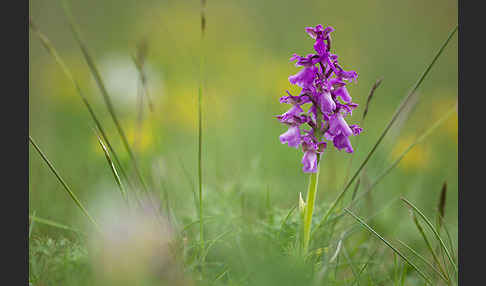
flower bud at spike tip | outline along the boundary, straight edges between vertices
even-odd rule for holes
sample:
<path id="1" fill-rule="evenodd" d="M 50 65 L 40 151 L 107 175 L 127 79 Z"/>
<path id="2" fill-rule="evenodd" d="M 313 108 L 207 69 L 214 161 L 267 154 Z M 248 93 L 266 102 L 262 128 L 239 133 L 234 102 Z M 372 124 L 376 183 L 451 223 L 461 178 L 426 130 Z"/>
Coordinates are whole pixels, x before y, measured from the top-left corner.
<path id="1" fill-rule="evenodd" d="M 305 208 L 305 203 L 302 197 L 302 193 L 300 191 L 299 193 L 299 210 L 303 215 Z"/>

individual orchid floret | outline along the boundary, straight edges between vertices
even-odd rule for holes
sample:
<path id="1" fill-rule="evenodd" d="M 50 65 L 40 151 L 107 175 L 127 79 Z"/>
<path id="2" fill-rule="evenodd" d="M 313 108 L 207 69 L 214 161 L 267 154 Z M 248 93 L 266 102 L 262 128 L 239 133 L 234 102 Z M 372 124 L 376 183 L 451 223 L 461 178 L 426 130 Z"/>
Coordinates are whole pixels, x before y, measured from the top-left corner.
<path id="1" fill-rule="evenodd" d="M 293 147 L 298 148 L 301 143 L 301 137 L 300 130 L 299 126 L 290 126 L 288 130 L 279 137 L 280 141 L 283 145 L 287 143 L 290 147 Z"/>
<path id="2" fill-rule="evenodd" d="M 341 133 L 338 135 L 333 137 L 333 143 L 335 147 L 339 150 L 345 149 L 345 151 L 349 153 L 353 153 L 354 150 L 353 149 L 350 142 L 349 137 L 342 133 Z"/>
<path id="3" fill-rule="evenodd" d="M 346 136 L 352 135 L 354 133 L 353 132 L 344 119 L 342 114 L 341 112 L 337 112 L 330 116 L 329 124 L 329 128 L 327 132 L 334 136 L 336 135 L 343 134 Z"/>
<path id="4" fill-rule="evenodd" d="M 313 133 L 312 129 L 311 131 L 306 132 L 307 134 L 302 137 L 302 148 L 304 155 L 302 160 L 303 168 L 303 172 L 308 173 L 314 173 L 317 171 L 318 159 L 318 154 L 321 154 L 323 152 L 327 145 L 325 142 L 317 142 L 317 140 Z"/>

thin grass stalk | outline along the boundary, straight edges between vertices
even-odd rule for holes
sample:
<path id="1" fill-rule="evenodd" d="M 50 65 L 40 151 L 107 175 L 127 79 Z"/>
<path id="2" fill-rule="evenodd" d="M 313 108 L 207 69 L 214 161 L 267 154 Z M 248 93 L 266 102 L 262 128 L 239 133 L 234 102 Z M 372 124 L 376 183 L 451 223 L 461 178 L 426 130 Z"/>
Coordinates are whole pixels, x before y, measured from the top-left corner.
<path id="1" fill-rule="evenodd" d="M 359 281 L 359 279 L 366 268 L 370 263 L 374 257 L 377 252 L 377 250 L 373 252 L 366 263 L 363 266 L 358 274 L 358 277 L 354 280 L 353 284 L 350 285 L 353 286 Z"/>
<path id="2" fill-rule="evenodd" d="M 28 237 L 30 240 L 32 232 L 34 224 L 34 220 L 31 217 L 31 219 L 29 227 Z M 34 209 L 32 217 L 35 217 L 36 212 Z"/>
<path id="3" fill-rule="evenodd" d="M 30 218 L 32 222 L 36 222 L 47 225 L 49 226 L 58 228 L 71 231 L 82 234 L 85 234 L 79 230 L 69 227 L 57 222 L 51 220 L 45 219 L 38 217 L 35 216 L 35 212 L 33 215 L 29 215 L 29 219 Z"/>
<path id="4" fill-rule="evenodd" d="M 93 59 L 88 51 L 87 47 L 81 37 L 81 33 L 78 27 L 75 22 L 69 5 L 68 0 L 62 0 L 64 11 L 66 15 L 72 32 L 80 48 L 100 91 L 111 117 L 122 140 L 122 142 L 132 162 L 137 176 L 144 190 L 144 191 L 148 192 L 148 189 L 142 175 L 137 161 L 119 121 L 110 97 L 106 89 L 100 74 Z"/>
<path id="5" fill-rule="evenodd" d="M 35 149 L 39 154 L 50 169 L 54 174 L 66 191 L 71 198 L 74 202 L 79 208 L 82 212 L 89 220 L 95 227 L 97 230 L 101 232 L 101 229 L 98 224 L 93 217 L 89 214 L 87 210 L 80 201 L 71 189 L 63 179 L 53 165 L 42 151 L 38 146 L 30 135 L 29 136 L 29 140 Z"/>
<path id="6" fill-rule="evenodd" d="M 134 133 L 134 139 L 132 145 L 132 147 L 137 157 L 140 153 L 140 143 L 141 137 L 143 130 L 143 121 L 144 117 L 143 106 L 144 102 L 143 93 L 143 89 L 140 83 L 137 83 L 137 104 L 136 108 L 137 110 L 136 129 Z"/>
<path id="7" fill-rule="evenodd" d="M 39 38 L 42 44 L 50 55 L 54 58 L 55 62 L 59 65 L 64 74 L 69 80 L 73 85 L 77 93 L 88 110 L 88 111 L 96 126 L 100 132 L 103 139 L 106 143 L 108 148 L 112 154 L 123 178 L 129 183 L 130 183 L 122 165 L 117 154 L 111 144 L 99 120 L 89 102 L 83 93 L 78 82 L 74 78 L 72 74 L 65 63 L 62 59 L 59 54 L 50 41 L 38 28 L 33 22 L 32 19 L 29 19 L 30 28 Z"/>
<path id="8" fill-rule="evenodd" d="M 364 121 L 368 112 L 370 104 L 371 101 L 374 95 L 376 89 L 380 86 L 382 81 L 383 81 L 383 77 L 377 79 L 375 83 L 373 85 L 367 98 L 367 99 L 363 113 L 362 117 L 359 124 L 358 125 L 362 127 L 364 126 Z M 353 160 L 355 156 L 353 152 L 350 157 L 344 180 L 345 183 L 348 179 L 349 174 L 352 164 Z M 359 136 L 356 141 L 355 148 L 356 149 L 359 144 L 361 136 Z"/>
<path id="9" fill-rule="evenodd" d="M 133 144 L 133 148 L 138 156 L 140 144 L 144 114 L 144 99 L 147 99 L 148 106 L 150 112 L 153 112 L 154 108 L 149 96 L 148 91 L 146 75 L 144 69 L 145 62 L 148 48 L 146 41 L 141 41 L 137 48 L 136 56 L 132 56 L 132 59 L 137 70 L 139 75 L 139 79 L 137 83 L 138 101 L 137 129 L 137 130 Z"/>
<path id="10" fill-rule="evenodd" d="M 378 238 L 390 248 L 397 254 L 415 270 L 423 279 L 429 284 L 433 285 L 428 277 L 414 264 L 405 256 L 397 249 L 381 236 L 367 224 L 360 218 L 357 216 L 347 208 L 343 209 L 349 214 L 356 220 L 366 229 L 372 234 L 376 236 Z"/>
<path id="11" fill-rule="evenodd" d="M 456 112 L 457 108 L 457 104 L 447 112 L 438 120 L 431 126 L 420 136 L 415 139 L 415 141 L 410 144 L 398 157 L 388 168 L 383 171 L 373 183 L 369 186 L 365 192 L 359 195 L 356 199 L 352 201 L 350 206 L 352 206 L 373 189 L 378 183 L 382 181 L 384 177 L 390 173 L 400 162 L 406 155 L 410 151 L 417 145 L 424 141 L 427 137 L 448 119 L 452 115 Z"/>
<path id="12" fill-rule="evenodd" d="M 201 43 L 200 68 L 200 79 L 198 91 L 198 180 L 199 202 L 199 209 L 200 231 L 200 235 L 201 253 L 203 254 L 205 249 L 204 236 L 203 206 L 202 179 L 202 117 L 203 119 L 202 110 L 203 83 L 204 65 L 204 41 L 206 21 L 205 14 L 206 4 L 206 0 L 201 0 Z M 204 259 L 206 255 L 202 255 L 202 259 Z"/>
<path id="13" fill-rule="evenodd" d="M 444 221 L 442 225 L 444 230 L 446 234 L 446 235 L 449 245 L 449 246 L 452 251 L 452 253 L 454 260 L 457 260 L 456 256 L 455 258 L 454 255 L 455 252 L 454 251 L 453 242 L 449 231 L 446 223 Z"/>
<path id="14" fill-rule="evenodd" d="M 371 215 L 366 218 L 365 221 L 370 221 L 382 213 L 387 209 L 392 206 L 395 202 L 399 200 L 399 197 L 397 197 L 391 200 L 385 205 L 380 209 L 375 212 Z M 349 237 L 355 232 L 357 231 L 358 225 L 354 225 L 350 227 L 342 233 L 341 238 L 342 240 L 346 240 Z M 343 213 L 343 217 L 345 215 L 344 211 Z"/>
<path id="15" fill-rule="evenodd" d="M 358 179 L 357 184 L 356 182 L 355 188 L 352 194 L 351 200 L 353 201 L 355 198 L 360 186 L 361 179 Z"/>
<path id="16" fill-rule="evenodd" d="M 427 247 L 431 254 L 433 259 L 438 267 L 440 271 L 444 276 L 448 275 L 444 270 L 444 269 L 437 256 L 427 236 L 426 235 L 424 230 L 422 226 L 418 220 L 416 216 L 412 210 L 412 218 L 417 228 L 425 242 L 427 246 Z M 450 280 L 450 277 L 447 277 L 448 280 Z"/>
<path id="17" fill-rule="evenodd" d="M 458 272 L 458 270 L 457 266 L 452 258 L 452 257 L 448 249 L 445 245 L 442 239 L 437 231 L 429 220 L 419 209 L 406 199 L 403 197 L 400 199 L 407 205 L 413 209 L 425 222 L 427 226 L 431 229 L 434 234 L 436 238 L 440 243 L 440 244 L 447 256 L 456 273 Z"/>
<path id="18" fill-rule="evenodd" d="M 142 41 L 138 47 L 137 54 L 138 55 L 131 57 L 134 62 L 140 77 L 140 82 L 142 86 L 143 91 L 143 95 L 146 97 L 148 106 L 151 113 L 152 112 L 154 111 L 154 107 L 153 103 L 149 94 L 147 80 L 147 78 L 144 67 L 148 48 L 147 43 L 146 41 Z"/>
<path id="19" fill-rule="evenodd" d="M 315 173 L 311 173 L 310 175 L 304 212 L 303 231 L 303 255 L 307 254 L 310 238 L 311 231 L 312 219 L 317 193 L 318 181 L 320 169 L 320 155 L 318 155 L 317 164 L 317 170 Z"/>
<path id="20" fill-rule="evenodd" d="M 114 176 L 116 182 L 120 191 L 122 196 L 128 205 L 128 199 L 126 191 L 116 169 L 115 165 L 114 165 L 112 160 L 107 149 L 107 148 L 98 134 L 97 133 L 97 138 L 101 148 L 103 151 L 108 164 Z"/>
<path id="21" fill-rule="evenodd" d="M 193 195 L 193 199 L 195 207 L 195 208 L 198 212 L 198 217 L 199 215 L 199 207 L 197 194 L 195 188 L 194 183 L 189 173 L 185 167 L 184 165 L 181 157 L 178 157 L 178 161 L 180 164 L 182 170 L 188 181 L 189 182 L 191 191 Z"/>
<path id="22" fill-rule="evenodd" d="M 348 253 L 347 251 L 344 243 L 342 243 L 342 252 L 345 259 L 349 264 L 349 266 L 351 269 L 352 275 L 353 273 L 354 280 L 358 279 L 359 273 L 358 269 L 355 269 L 355 263 L 352 262 L 351 258 Z"/>
<path id="23" fill-rule="evenodd" d="M 436 54 L 430 64 L 426 68 L 412 89 L 404 99 L 397 109 L 389 122 L 375 144 L 370 151 L 360 166 L 349 181 L 344 188 L 333 202 L 326 212 L 318 225 L 314 230 L 314 231 L 324 224 L 329 216 L 333 211 L 337 204 L 342 198 L 346 192 L 360 173 L 371 157 L 379 145 L 407 104 L 407 103 L 412 97 L 412 96 L 420 86 L 427 75 L 439 57 L 443 52 L 446 47 L 457 30 L 458 26 L 456 26 L 450 33 L 448 37 Z"/>
<path id="24" fill-rule="evenodd" d="M 143 42 L 140 46 L 136 57 L 132 57 L 133 62 L 135 63 L 135 67 L 136 67 L 140 78 L 140 82 L 142 86 L 143 95 L 147 98 L 147 104 L 149 108 L 150 112 L 154 112 L 154 105 L 150 96 L 148 89 L 147 79 L 147 75 L 144 68 L 145 64 L 145 59 L 147 51 L 147 46 L 145 42 Z"/>
<path id="25" fill-rule="evenodd" d="M 281 224 L 280 229 L 277 235 L 277 240 L 281 239 L 280 238 L 281 233 L 288 220 L 292 214 L 298 206 L 299 205 L 294 205 L 289 211 L 286 216 L 283 220 Z"/>
<path id="26" fill-rule="evenodd" d="M 231 230 L 228 230 L 215 237 L 214 239 L 208 241 L 208 245 L 206 249 L 205 249 L 203 261 L 205 261 L 206 256 L 208 255 L 210 250 L 215 244 L 217 242 L 223 238 L 223 237 L 227 235 L 233 231 L 233 229 L 229 229 Z"/>

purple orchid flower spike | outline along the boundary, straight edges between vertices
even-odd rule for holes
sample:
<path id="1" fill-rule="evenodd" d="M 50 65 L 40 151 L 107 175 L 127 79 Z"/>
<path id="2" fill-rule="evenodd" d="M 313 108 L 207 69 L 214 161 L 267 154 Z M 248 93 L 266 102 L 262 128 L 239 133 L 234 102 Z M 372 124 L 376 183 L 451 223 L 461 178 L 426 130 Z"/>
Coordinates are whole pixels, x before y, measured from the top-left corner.
<path id="1" fill-rule="evenodd" d="M 307 201 L 304 206 L 302 235 L 303 241 L 303 253 L 306 253 L 309 245 L 313 212 L 317 190 L 319 167 L 322 155 L 327 146 L 326 140 L 332 141 L 335 148 L 350 153 L 355 152 L 348 137 L 359 135 L 363 130 L 357 125 L 348 125 L 345 119 L 358 105 L 353 102 L 346 85 L 351 82 L 356 81 L 358 74 L 354 71 L 345 71 L 338 63 L 338 56 L 331 53 L 331 34 L 335 28 L 318 25 L 314 27 L 308 27 L 304 29 L 315 41 L 313 47 L 316 53 L 304 57 L 294 54 L 290 60 L 297 61 L 295 65 L 303 68 L 298 73 L 289 77 L 289 82 L 302 88 L 300 96 L 293 96 L 287 91 L 288 96 L 281 97 L 279 102 L 293 105 L 290 109 L 282 115 L 276 116 L 280 122 L 288 126 L 288 130 L 279 137 L 281 143 L 297 148 L 301 146 L 303 151 L 302 164 L 303 173 L 310 173 L 309 185 L 307 195 Z M 311 104 L 306 113 L 301 106 Z"/>
<path id="2" fill-rule="evenodd" d="M 359 135 L 363 130 L 357 125 L 348 125 L 345 119 L 358 105 L 353 102 L 346 85 L 351 82 L 356 81 L 358 74 L 354 71 L 345 71 L 338 62 L 338 56 L 331 53 L 331 34 L 335 28 L 319 26 L 304 28 L 310 37 L 315 40 L 313 47 L 316 53 L 301 56 L 294 54 L 289 61 L 296 61 L 295 65 L 302 68 L 297 74 L 288 77 L 289 82 L 302 88 L 300 95 L 294 96 L 287 91 L 288 96 L 281 97 L 279 102 L 288 104 L 292 106 L 287 112 L 276 117 L 280 122 L 288 126 L 288 130 L 279 137 L 281 143 L 297 148 L 301 146 L 304 153 L 302 160 L 303 171 L 307 173 L 315 173 L 318 169 L 319 159 L 327 145 L 325 140 L 332 141 L 335 148 L 350 153 L 354 152 L 349 137 Z M 308 104 L 312 105 L 305 114 L 302 106 Z"/>

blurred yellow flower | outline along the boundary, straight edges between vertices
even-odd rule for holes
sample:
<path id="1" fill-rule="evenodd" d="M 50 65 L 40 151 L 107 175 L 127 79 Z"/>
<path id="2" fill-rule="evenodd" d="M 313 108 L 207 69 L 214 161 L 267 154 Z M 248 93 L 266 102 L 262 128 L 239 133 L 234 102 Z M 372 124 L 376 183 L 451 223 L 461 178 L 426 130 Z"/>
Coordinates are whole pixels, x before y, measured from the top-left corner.
<path id="1" fill-rule="evenodd" d="M 427 167 L 430 160 L 430 153 L 428 149 L 422 144 L 417 145 L 406 154 L 402 159 L 398 166 L 399 167 L 405 170 L 418 169 L 424 169 Z M 409 136 L 398 140 L 396 145 L 391 152 L 391 156 L 393 161 L 397 159 L 413 142 L 416 138 L 413 136 Z"/>
<path id="2" fill-rule="evenodd" d="M 168 120 L 169 124 L 179 127 L 179 126 L 186 130 L 193 130 L 196 126 L 196 121 L 198 117 L 196 101 L 198 89 L 196 84 L 189 84 L 186 86 L 181 86 L 178 88 L 169 88 L 169 90 L 166 104 L 164 108 L 165 119 Z"/>
<path id="3" fill-rule="evenodd" d="M 453 107 L 454 107 L 457 102 L 457 93 L 453 90 L 448 89 L 444 90 L 440 90 L 436 93 L 440 93 L 440 97 L 445 98 L 434 103 L 434 114 L 433 114 L 435 118 L 440 118 L 445 113 Z M 444 124 L 440 127 L 440 131 L 447 134 L 451 140 L 457 141 L 458 131 L 458 115 L 459 114 L 455 113 L 444 122 Z"/>
<path id="4" fill-rule="evenodd" d="M 121 123 L 129 144 L 133 151 L 143 153 L 149 151 L 151 147 L 155 144 L 155 136 L 154 132 L 157 132 L 154 127 L 153 120 L 143 120 L 140 129 L 137 121 L 125 121 Z M 107 134 L 108 138 L 115 149 L 119 151 L 118 155 L 123 158 L 128 156 L 126 153 L 121 141 L 120 137 L 116 131 Z M 96 134 L 93 134 L 91 144 L 95 153 L 99 155 L 104 155 L 97 137 Z"/>

